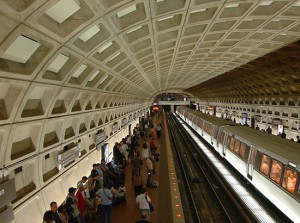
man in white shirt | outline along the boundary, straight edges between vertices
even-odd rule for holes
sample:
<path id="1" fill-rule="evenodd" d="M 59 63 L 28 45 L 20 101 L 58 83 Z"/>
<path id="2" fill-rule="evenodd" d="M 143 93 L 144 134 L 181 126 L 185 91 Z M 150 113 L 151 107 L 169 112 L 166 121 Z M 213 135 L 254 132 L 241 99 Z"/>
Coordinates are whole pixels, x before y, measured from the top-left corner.
<path id="1" fill-rule="evenodd" d="M 156 130 L 156 134 L 159 139 L 161 135 L 161 131 L 162 129 L 160 124 L 157 124 L 155 128 Z"/>
<path id="2" fill-rule="evenodd" d="M 146 122 L 144 125 L 145 132 L 147 135 L 148 129 L 148 124 Z"/>
<path id="3" fill-rule="evenodd" d="M 142 188 L 141 190 L 141 194 L 136 197 L 136 202 L 138 206 L 139 210 L 140 213 L 144 211 L 145 213 L 146 211 L 148 215 L 147 216 L 147 221 L 150 221 L 150 215 L 151 213 L 149 203 L 151 203 L 151 200 L 146 191 L 146 188 Z"/>
<path id="4" fill-rule="evenodd" d="M 128 161 L 128 145 L 124 142 L 122 142 L 122 145 L 120 149 L 120 151 L 124 156 L 126 161 L 127 159 Z"/>

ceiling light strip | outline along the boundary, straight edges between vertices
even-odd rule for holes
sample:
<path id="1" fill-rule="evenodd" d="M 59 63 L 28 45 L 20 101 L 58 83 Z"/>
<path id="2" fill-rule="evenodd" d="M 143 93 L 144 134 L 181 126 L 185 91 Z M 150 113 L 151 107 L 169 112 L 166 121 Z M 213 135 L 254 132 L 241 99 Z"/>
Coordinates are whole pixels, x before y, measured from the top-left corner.
<path id="1" fill-rule="evenodd" d="M 169 19 L 170 19 L 174 18 L 174 14 L 173 16 L 170 16 L 158 19 L 159 22 Z"/>
<path id="2" fill-rule="evenodd" d="M 122 10 L 117 13 L 118 18 L 120 18 L 133 12 L 136 11 L 137 7 L 136 9 L 136 5 L 132 5 L 132 6 L 126 8 Z"/>

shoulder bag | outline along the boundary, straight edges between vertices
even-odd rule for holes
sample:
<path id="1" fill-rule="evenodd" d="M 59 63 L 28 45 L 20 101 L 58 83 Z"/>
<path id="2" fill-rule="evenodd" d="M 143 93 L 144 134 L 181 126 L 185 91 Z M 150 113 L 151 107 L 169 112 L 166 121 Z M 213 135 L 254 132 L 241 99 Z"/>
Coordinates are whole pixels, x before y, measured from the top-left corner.
<path id="1" fill-rule="evenodd" d="M 154 210 L 154 208 L 151 202 L 148 201 L 147 196 L 146 194 L 145 197 L 145 198 L 149 206 L 151 212 L 155 211 Z"/>

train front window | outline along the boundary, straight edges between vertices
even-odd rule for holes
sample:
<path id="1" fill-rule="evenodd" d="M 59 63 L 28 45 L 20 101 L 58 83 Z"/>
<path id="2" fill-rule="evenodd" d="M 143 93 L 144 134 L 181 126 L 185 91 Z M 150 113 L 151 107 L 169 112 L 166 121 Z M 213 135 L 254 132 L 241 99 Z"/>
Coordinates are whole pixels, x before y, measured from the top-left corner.
<path id="1" fill-rule="evenodd" d="M 284 175 L 282 183 L 282 187 L 288 191 L 288 192 L 293 193 L 294 193 L 296 185 L 298 175 L 297 171 L 290 169 L 292 168 L 286 167 L 284 173 Z"/>
<path id="2" fill-rule="evenodd" d="M 270 178 L 279 185 L 280 181 L 282 173 L 282 163 L 279 162 L 275 160 L 274 161 L 273 159 L 272 164 L 270 175 Z"/>
<path id="3" fill-rule="evenodd" d="M 238 154 L 239 152 L 240 143 L 242 143 L 238 140 L 235 141 L 234 149 L 234 153 Z"/>
<path id="4" fill-rule="evenodd" d="M 260 172 L 267 176 L 269 172 L 270 168 L 271 158 L 266 155 L 263 155 L 262 158 L 260 168 Z"/>

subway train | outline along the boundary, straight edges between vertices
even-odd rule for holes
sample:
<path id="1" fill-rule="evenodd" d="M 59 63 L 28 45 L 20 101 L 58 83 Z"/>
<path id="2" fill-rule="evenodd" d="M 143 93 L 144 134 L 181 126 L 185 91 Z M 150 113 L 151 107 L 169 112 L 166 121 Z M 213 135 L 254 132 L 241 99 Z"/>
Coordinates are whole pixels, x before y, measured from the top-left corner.
<path id="1" fill-rule="evenodd" d="M 207 114 L 184 107 L 178 107 L 176 113 L 212 146 L 220 156 L 227 160 L 233 167 L 271 202 L 289 218 L 292 222 L 300 222 L 300 178 L 299 174 L 300 170 L 300 144 L 286 139 L 244 126 L 239 125 Z"/>

